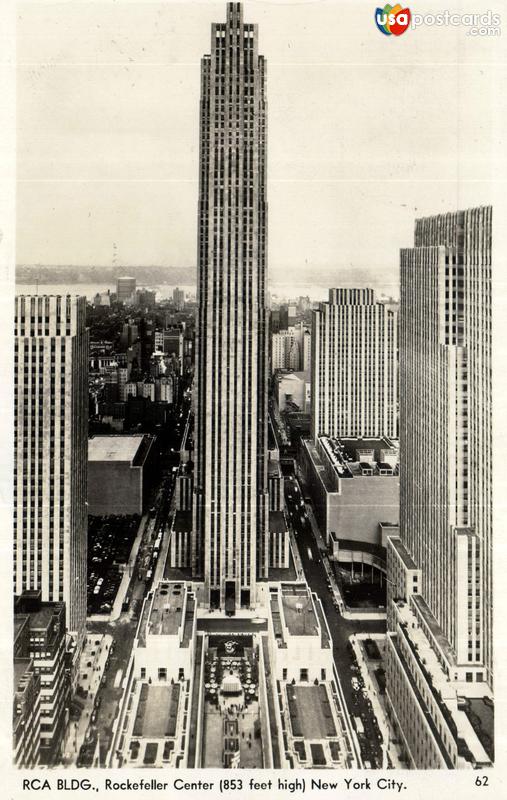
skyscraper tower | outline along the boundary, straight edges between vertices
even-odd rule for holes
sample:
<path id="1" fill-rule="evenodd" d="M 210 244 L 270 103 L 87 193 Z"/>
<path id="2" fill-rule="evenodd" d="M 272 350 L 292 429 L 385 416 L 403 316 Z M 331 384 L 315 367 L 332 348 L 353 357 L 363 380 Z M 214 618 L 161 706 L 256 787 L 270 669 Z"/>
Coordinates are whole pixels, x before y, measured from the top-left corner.
<path id="1" fill-rule="evenodd" d="M 448 766 L 461 766 L 459 758 L 485 760 L 466 733 L 466 715 L 459 716 L 460 696 L 482 698 L 491 693 L 493 682 L 492 637 L 492 504 L 491 333 L 491 266 L 492 208 L 485 207 L 417 220 L 415 230 L 415 247 L 401 251 L 400 368 L 400 535 L 390 538 L 387 549 L 389 653 L 387 675 L 388 698 L 416 767 L 437 766 L 441 755 Z M 415 714 L 427 711 L 436 723 L 440 700 L 456 721 L 442 737 L 434 736 L 426 742 L 412 740 Z M 419 690 L 408 703 L 407 681 L 415 677 L 418 669 L 431 680 L 427 694 L 417 677 Z M 438 701 L 433 709 L 429 700 L 434 695 Z M 459 746 L 466 739 L 469 751 Z"/>
<path id="2" fill-rule="evenodd" d="M 374 289 L 357 289 L 339 288 L 329 290 L 329 301 L 319 305 L 312 315 L 312 386 L 311 390 L 312 414 L 312 439 L 325 435 L 336 437 L 397 437 L 397 314 L 375 299 Z"/>
<path id="3" fill-rule="evenodd" d="M 203 575 L 210 604 L 237 607 L 255 602 L 256 578 L 268 574 L 267 401 L 267 312 L 265 298 L 267 218 L 266 187 L 266 136 L 265 61 L 257 50 L 257 25 L 243 23 L 241 3 L 228 3 L 226 24 L 212 24 L 211 54 L 203 57 L 201 64 L 200 158 L 198 222 L 198 296 L 196 461 L 193 554 L 194 573 Z"/>
<path id="4" fill-rule="evenodd" d="M 68 296 L 17 296 L 15 302 L 15 385 L 14 506 L 14 592 L 19 595 L 25 590 L 42 590 L 42 601 L 65 601 L 67 622 L 69 630 L 81 636 L 84 632 L 86 616 L 87 574 L 87 511 L 86 506 L 88 387 L 88 333 L 85 326 L 86 298 Z"/>

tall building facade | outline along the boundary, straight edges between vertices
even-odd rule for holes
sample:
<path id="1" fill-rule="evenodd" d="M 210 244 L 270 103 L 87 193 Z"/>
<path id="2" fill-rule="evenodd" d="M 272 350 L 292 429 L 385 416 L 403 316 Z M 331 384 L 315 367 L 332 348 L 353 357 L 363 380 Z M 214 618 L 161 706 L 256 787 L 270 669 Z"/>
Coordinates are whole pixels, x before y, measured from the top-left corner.
<path id="1" fill-rule="evenodd" d="M 329 290 L 329 301 L 321 304 L 312 314 L 312 341 L 311 364 L 312 386 L 312 437 L 315 443 L 320 434 L 334 438 L 347 437 L 397 437 L 397 315 L 375 300 L 373 289 L 350 289 L 340 288 Z"/>
<path id="2" fill-rule="evenodd" d="M 285 330 L 271 334 L 271 373 L 281 369 L 291 369 L 297 371 L 302 371 L 310 369 L 311 336 L 310 332 L 303 322 L 299 322 Z"/>
<path id="3" fill-rule="evenodd" d="M 85 324 L 86 298 L 69 296 L 17 296 L 15 302 L 15 384 L 14 501 L 14 592 L 19 595 L 25 590 L 41 589 L 43 601 L 65 601 L 69 630 L 81 635 L 84 631 L 86 611 L 87 510 L 86 505 L 88 390 L 88 334 Z"/>
<path id="4" fill-rule="evenodd" d="M 248 605 L 255 601 L 256 578 L 268 574 L 267 391 L 267 365 L 266 248 L 267 226 L 266 178 L 266 63 L 258 51 L 257 26 L 244 23 L 240 3 L 227 3 L 227 23 L 212 24 L 211 54 L 203 57 L 201 64 L 200 157 L 198 224 L 198 312 L 196 465 L 193 554 L 194 572 L 203 576 L 211 604 Z"/>
<path id="5" fill-rule="evenodd" d="M 414 716 L 423 706 L 424 691 L 417 700 L 406 690 L 424 654 L 424 673 L 432 690 L 437 687 L 453 721 L 448 739 L 434 737 L 433 749 L 449 756 L 451 766 L 461 766 L 461 760 L 485 761 L 466 732 L 466 697 L 480 719 L 480 702 L 491 692 L 493 681 L 492 626 L 492 487 L 491 350 L 491 259 L 492 209 L 486 207 L 417 220 L 415 228 L 415 247 L 401 251 L 400 365 L 400 533 L 388 543 L 388 620 L 389 638 L 388 699 L 415 766 L 426 766 L 422 750 L 410 739 Z M 428 711 L 434 720 L 441 709 L 436 706 Z M 466 740 L 469 753 L 460 745 Z"/>
<path id="6" fill-rule="evenodd" d="M 123 303 L 129 300 L 136 290 L 136 278 L 127 276 L 122 277 L 117 277 L 117 301 Z"/>
<path id="7" fill-rule="evenodd" d="M 177 287 L 173 291 L 173 300 L 174 304 L 178 310 L 183 310 L 185 303 L 185 291 Z"/>

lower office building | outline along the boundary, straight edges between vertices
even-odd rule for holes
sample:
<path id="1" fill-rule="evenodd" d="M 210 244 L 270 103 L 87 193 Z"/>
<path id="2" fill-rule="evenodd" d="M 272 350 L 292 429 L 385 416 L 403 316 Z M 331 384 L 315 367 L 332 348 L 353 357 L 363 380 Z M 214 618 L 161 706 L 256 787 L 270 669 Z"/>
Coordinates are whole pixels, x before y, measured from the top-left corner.
<path id="1" fill-rule="evenodd" d="M 491 273 L 492 208 L 477 208 L 415 221 L 415 247 L 401 251 L 400 362 L 400 535 L 388 536 L 387 555 L 388 581 L 388 654 L 386 676 L 388 712 L 412 768 L 481 767 L 493 762 L 492 554 Z"/>
<path id="2" fill-rule="evenodd" d="M 39 765 L 40 751 L 40 677 L 35 671 L 32 657 L 14 656 L 14 677 L 13 730 L 13 743 L 14 765 L 20 768 L 31 769 Z M 20 652 L 26 651 L 23 646 L 19 647 L 19 637 L 16 636 L 15 645 Z"/>
<path id="3" fill-rule="evenodd" d="M 493 759 L 493 701 L 487 689 L 480 693 L 467 675 L 460 676 L 451 666 L 455 661 L 454 655 L 442 635 L 421 595 L 417 593 L 420 583 L 420 573 L 396 536 L 392 538 L 390 546 L 401 564 L 400 569 L 404 574 L 403 582 L 407 588 L 407 595 L 402 599 L 394 598 L 391 591 L 387 646 L 386 673 L 388 677 L 386 695 L 389 718 L 401 745 L 409 766 L 414 769 L 461 768 L 479 768 L 491 766 Z"/>
<path id="4" fill-rule="evenodd" d="M 374 439 L 334 438 L 322 436 L 315 441 L 303 440 L 299 456 L 300 467 L 313 502 L 316 519 L 330 549 L 341 541 L 352 543 L 374 545 L 385 548 L 385 524 L 397 525 L 399 518 L 399 453 L 397 443 L 387 438 Z"/>
<path id="5" fill-rule="evenodd" d="M 93 516 L 142 514 L 146 509 L 147 502 L 151 489 L 152 468 L 155 455 L 154 438 L 146 433 L 134 435 L 96 435 L 89 440 L 88 451 L 88 513 Z"/>
<path id="6" fill-rule="evenodd" d="M 60 759 L 68 716 L 70 693 L 70 676 L 66 668 L 66 635 L 65 604 L 57 602 L 42 602 L 40 590 L 27 591 L 15 599 L 15 637 L 14 650 L 17 659 L 29 659 L 32 664 L 24 664 L 24 680 L 26 688 L 34 697 L 38 685 L 39 691 L 34 708 L 40 703 L 40 724 L 39 763 L 43 765 L 56 765 Z M 33 731 L 38 727 L 36 716 L 32 720 L 30 710 L 26 709 Z M 26 759 L 33 750 L 26 740 L 22 746 L 27 750 Z M 18 660 L 18 668 L 22 667 Z"/>
<path id="7" fill-rule="evenodd" d="M 194 664 L 200 664 L 201 651 L 195 652 L 196 603 L 193 593 L 187 589 L 184 583 L 161 581 L 145 599 L 124 684 L 125 688 L 119 714 L 114 724 L 113 741 L 110 756 L 112 766 L 187 767 L 191 739 L 196 733 L 192 718 L 193 702 L 199 695 L 193 681 L 199 680 L 200 671 L 194 674 Z"/>
<path id="8" fill-rule="evenodd" d="M 161 580 L 145 599 L 124 684 L 124 694 L 114 726 L 108 766 L 192 768 L 301 768 L 310 767 L 351 768 L 359 763 L 339 682 L 334 670 L 332 643 L 320 602 L 304 583 L 260 583 L 257 616 L 231 620 L 209 612 L 197 614 L 196 586 L 182 581 Z"/>

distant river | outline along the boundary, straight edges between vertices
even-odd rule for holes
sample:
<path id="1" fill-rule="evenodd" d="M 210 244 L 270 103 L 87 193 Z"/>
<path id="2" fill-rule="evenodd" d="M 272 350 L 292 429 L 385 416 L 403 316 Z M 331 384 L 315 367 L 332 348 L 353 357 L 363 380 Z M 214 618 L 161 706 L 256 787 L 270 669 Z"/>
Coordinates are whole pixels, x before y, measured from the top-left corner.
<path id="1" fill-rule="evenodd" d="M 97 284 L 75 283 L 73 284 L 39 284 L 37 288 L 36 284 L 16 284 L 16 294 L 64 294 L 68 293 L 84 295 L 91 301 L 97 292 L 105 292 L 109 289 L 113 293 L 116 289 L 116 284 Z M 329 287 L 320 285 L 313 285 L 269 284 L 269 291 L 272 299 L 278 302 L 283 302 L 289 299 L 295 299 L 301 296 L 308 296 L 311 301 L 323 301 L 328 299 L 329 293 Z M 156 289 L 158 300 L 171 298 L 176 284 L 154 284 L 146 287 L 152 289 Z M 196 293 L 196 285 L 181 285 L 178 287 L 193 297 Z M 396 287 L 385 287 L 386 294 L 396 293 Z"/>
<path id="2" fill-rule="evenodd" d="M 34 284 L 22 284 L 16 283 L 16 294 L 37 294 L 59 295 L 68 293 L 73 294 L 85 295 L 88 300 L 93 300 L 95 294 L 109 291 L 116 292 L 116 284 L 90 284 L 84 283 L 62 284 L 45 284 L 39 283 L 38 287 Z M 157 291 L 157 299 L 161 300 L 171 298 L 176 285 L 167 285 L 163 284 L 146 287 L 149 288 L 155 288 Z M 195 294 L 196 289 L 195 285 L 180 285 L 179 288 L 191 294 Z"/>

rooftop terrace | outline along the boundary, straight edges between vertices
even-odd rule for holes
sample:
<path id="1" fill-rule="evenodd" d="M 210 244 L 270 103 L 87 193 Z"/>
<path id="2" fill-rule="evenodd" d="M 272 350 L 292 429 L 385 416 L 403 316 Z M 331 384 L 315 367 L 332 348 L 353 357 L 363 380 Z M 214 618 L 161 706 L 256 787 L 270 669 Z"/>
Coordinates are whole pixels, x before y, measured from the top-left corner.
<path id="1" fill-rule="evenodd" d="M 176 722 L 179 702 L 180 688 L 178 684 L 157 686 L 142 684 L 133 732 L 133 736 L 159 738 L 176 735 Z"/>
<path id="2" fill-rule="evenodd" d="M 305 740 L 324 739 L 330 736 L 336 736 L 337 733 L 326 687 L 323 683 L 317 686 L 286 685 L 286 691 L 292 730 L 294 736 L 303 736 Z"/>
<path id="3" fill-rule="evenodd" d="M 165 582 L 161 582 L 156 588 L 153 599 L 147 627 L 147 634 L 152 635 L 176 635 L 182 622 L 183 604 L 185 593 L 184 584 Z"/>
<path id="4" fill-rule="evenodd" d="M 291 635 L 296 636 L 319 635 L 319 628 L 317 618 L 315 614 L 312 598 L 305 586 L 301 586 L 290 584 L 282 584 L 281 598 L 284 618 L 288 630 Z"/>
<path id="5" fill-rule="evenodd" d="M 144 434 L 134 435 L 109 435 L 103 436 L 97 435 L 90 438 L 88 445 L 88 461 L 108 461 L 129 462 L 133 461 L 144 439 Z"/>
<path id="6" fill-rule="evenodd" d="M 466 715 L 481 743 L 493 763 L 494 759 L 494 709 L 493 702 L 486 697 L 482 698 L 466 698 L 460 707 Z"/>

